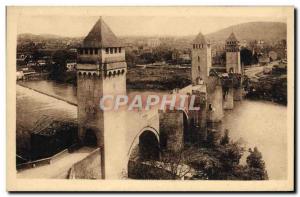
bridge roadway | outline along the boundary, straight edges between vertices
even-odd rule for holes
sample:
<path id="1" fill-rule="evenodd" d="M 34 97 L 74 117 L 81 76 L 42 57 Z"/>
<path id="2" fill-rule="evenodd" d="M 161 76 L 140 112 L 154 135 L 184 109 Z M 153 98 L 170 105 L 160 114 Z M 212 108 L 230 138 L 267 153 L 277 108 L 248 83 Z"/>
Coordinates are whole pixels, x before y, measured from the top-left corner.
<path id="1" fill-rule="evenodd" d="M 69 152 L 65 153 L 63 156 L 53 160 L 50 164 L 45 164 L 45 165 L 27 169 L 21 170 L 17 173 L 17 178 L 46 178 L 50 179 L 61 178 L 66 178 L 69 170 L 74 164 L 88 156 L 95 148 L 83 147 L 71 153 Z"/>

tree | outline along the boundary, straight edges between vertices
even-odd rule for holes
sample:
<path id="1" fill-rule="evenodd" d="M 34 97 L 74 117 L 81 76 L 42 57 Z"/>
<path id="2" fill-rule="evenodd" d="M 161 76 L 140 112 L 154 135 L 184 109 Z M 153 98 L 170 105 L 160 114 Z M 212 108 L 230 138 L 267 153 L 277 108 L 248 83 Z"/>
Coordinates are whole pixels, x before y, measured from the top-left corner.
<path id="1" fill-rule="evenodd" d="M 66 67 L 66 63 L 68 59 L 73 59 L 74 57 L 74 55 L 65 50 L 58 50 L 54 52 L 52 59 L 54 63 L 50 68 L 50 78 L 57 81 L 65 81 L 66 79 L 66 72 L 67 68 Z"/>
<path id="2" fill-rule="evenodd" d="M 229 132 L 227 128 L 225 131 L 225 133 L 221 140 L 220 139 L 220 144 L 223 145 L 224 145 L 228 144 L 230 140 L 229 136 Z"/>
<path id="3" fill-rule="evenodd" d="M 142 53 L 140 56 L 140 57 L 143 61 L 143 62 L 148 64 L 149 63 L 154 63 L 155 62 L 153 54 L 149 52 L 145 52 L 147 53 Z"/>
<path id="4" fill-rule="evenodd" d="M 219 179 L 219 175 L 221 170 L 221 166 L 219 160 L 215 157 L 209 154 L 203 153 L 199 151 L 196 151 L 193 155 L 189 165 L 190 165 L 195 169 L 197 173 L 193 177 L 193 179 L 208 180 Z"/>
<path id="5" fill-rule="evenodd" d="M 128 67 L 132 67 L 136 65 L 137 61 L 137 56 L 136 51 L 128 50 L 127 50 L 125 54 L 125 58 L 128 65 Z"/>
<path id="6" fill-rule="evenodd" d="M 253 152 L 251 148 L 249 150 L 250 153 L 246 160 L 248 169 L 248 173 L 249 179 L 256 180 L 267 180 L 268 178 L 267 172 L 265 169 L 265 162 L 263 161 L 261 152 L 258 151 L 257 147 L 256 146 L 253 150 Z"/>
<path id="7" fill-rule="evenodd" d="M 258 54 L 255 52 L 252 57 L 252 64 L 257 64 L 258 62 Z"/>
<path id="8" fill-rule="evenodd" d="M 252 51 L 246 48 L 242 48 L 240 52 L 241 60 L 242 64 L 245 65 L 251 65 L 252 61 Z"/>
<path id="9" fill-rule="evenodd" d="M 239 165 L 240 158 L 242 157 L 243 153 L 243 148 L 242 148 L 237 144 L 239 143 L 230 143 L 224 146 L 218 147 L 218 153 L 217 157 L 222 165 L 223 171 L 228 174 L 232 174 L 233 171 L 236 166 Z"/>
<path id="10" fill-rule="evenodd" d="M 156 162 L 153 164 L 160 168 L 167 170 L 172 176 L 173 179 L 184 179 L 185 176 L 192 171 L 192 169 L 188 164 L 190 159 L 189 154 L 190 156 L 189 151 L 191 150 L 182 150 L 177 152 L 169 151 L 163 151 L 159 162 Z"/>

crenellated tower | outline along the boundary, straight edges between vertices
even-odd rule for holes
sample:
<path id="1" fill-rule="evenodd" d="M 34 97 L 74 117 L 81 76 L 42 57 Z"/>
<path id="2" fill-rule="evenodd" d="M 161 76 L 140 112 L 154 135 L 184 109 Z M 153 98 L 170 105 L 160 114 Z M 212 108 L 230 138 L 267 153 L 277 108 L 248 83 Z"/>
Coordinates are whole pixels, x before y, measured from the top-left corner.
<path id="1" fill-rule="evenodd" d="M 212 62 L 211 51 L 211 45 L 200 32 L 194 40 L 192 44 L 192 67 L 191 71 L 192 79 L 192 94 L 197 95 L 201 102 L 199 102 L 200 110 L 193 112 L 192 116 L 193 128 L 195 134 L 199 133 L 198 134 L 200 143 L 207 140 L 209 135 L 211 135 L 211 133 L 207 127 L 208 124 L 213 123 L 219 123 L 223 116 L 222 88 L 221 83 L 219 76 L 214 73 L 211 73 Z M 205 98 L 205 102 L 203 99 L 200 98 Z"/>
<path id="2" fill-rule="evenodd" d="M 225 46 L 226 54 L 226 72 L 229 73 L 236 73 L 241 74 L 241 64 L 240 55 L 239 42 L 236 37 L 234 33 L 231 33 L 229 37 L 227 38 Z"/>
<path id="3" fill-rule="evenodd" d="M 242 71 L 240 55 L 239 41 L 237 39 L 234 33 L 231 33 L 227 40 L 226 41 L 225 47 L 226 51 L 226 70 L 229 75 L 231 79 L 233 84 L 232 83 L 233 88 L 230 88 L 227 93 L 224 97 L 230 97 L 227 100 L 226 105 L 225 105 L 227 109 L 232 109 L 233 107 L 233 103 L 231 97 L 233 97 L 233 100 L 238 101 L 242 100 L 243 95 L 242 80 Z"/>
<path id="4" fill-rule="evenodd" d="M 126 95 L 126 76 L 127 66 L 125 60 L 125 50 L 122 44 L 101 17 L 93 27 L 83 41 L 82 45 L 78 48 L 77 67 L 77 89 L 78 111 L 78 136 L 81 143 L 86 146 L 93 146 L 101 148 L 101 170 L 102 178 L 111 179 L 120 178 L 123 169 L 125 164 L 122 163 L 125 159 L 119 157 L 125 155 L 124 150 L 124 141 L 126 134 L 125 115 L 125 111 L 103 110 L 100 106 L 100 99 L 105 96 Z"/>

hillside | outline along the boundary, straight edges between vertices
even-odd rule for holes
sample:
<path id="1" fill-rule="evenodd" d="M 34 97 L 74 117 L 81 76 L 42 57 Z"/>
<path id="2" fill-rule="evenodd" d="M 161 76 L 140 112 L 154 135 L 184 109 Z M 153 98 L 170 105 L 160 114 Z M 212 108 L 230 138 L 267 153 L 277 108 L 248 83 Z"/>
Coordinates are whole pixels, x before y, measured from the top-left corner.
<path id="1" fill-rule="evenodd" d="M 48 34 L 37 35 L 29 33 L 25 33 L 23 34 L 19 34 L 18 36 L 18 40 L 30 40 L 34 41 L 41 40 L 58 39 L 63 39 L 64 37 L 56 35 Z"/>
<path id="2" fill-rule="evenodd" d="M 250 22 L 248 23 L 244 23 L 228 27 L 213 33 L 206 35 L 207 38 L 211 40 L 219 41 L 223 41 L 228 38 L 231 32 L 234 32 L 238 40 L 261 40 L 270 41 L 275 40 L 286 39 L 286 35 L 287 27 L 285 23 L 275 22 Z"/>
<path id="3" fill-rule="evenodd" d="M 205 35 L 207 39 L 217 41 L 225 41 L 232 32 L 234 32 L 238 40 L 248 40 L 246 41 L 254 40 L 277 41 L 281 39 L 286 39 L 286 24 L 278 22 L 251 22 L 249 23 L 244 23 L 228 27 L 207 35 Z M 18 35 L 18 40 L 19 42 L 31 40 L 32 41 L 60 40 L 72 40 L 78 42 L 82 41 L 83 37 L 76 37 L 72 38 L 68 37 L 47 34 L 37 35 L 27 33 Z M 183 36 L 177 37 L 171 36 L 167 37 L 172 39 L 172 41 L 166 41 L 167 36 L 161 37 L 157 37 L 165 40 L 162 42 L 169 43 L 170 47 L 179 48 L 188 48 L 192 42 L 196 35 Z M 137 43 L 138 41 L 142 41 L 146 43 L 146 40 L 154 37 L 132 36 L 128 36 L 126 37 L 120 37 L 121 41 L 132 43 Z"/>

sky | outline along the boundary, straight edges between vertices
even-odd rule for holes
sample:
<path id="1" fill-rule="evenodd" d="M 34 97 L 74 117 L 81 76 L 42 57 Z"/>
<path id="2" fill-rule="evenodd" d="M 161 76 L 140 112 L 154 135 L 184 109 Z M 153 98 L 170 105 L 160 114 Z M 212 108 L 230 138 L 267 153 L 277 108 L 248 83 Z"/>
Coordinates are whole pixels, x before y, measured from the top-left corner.
<path id="1" fill-rule="evenodd" d="M 285 18 L 279 17 L 266 18 L 266 17 L 220 17 L 188 16 L 162 16 L 104 16 L 103 19 L 117 36 L 183 36 L 199 34 L 200 31 L 204 34 L 212 33 L 221 29 L 234 25 L 242 23 L 260 21 L 285 22 Z M 31 15 L 33 16 L 23 16 L 18 18 L 18 23 L 17 28 L 18 34 L 26 33 L 39 34 L 51 34 L 63 36 L 74 37 L 84 36 L 88 33 L 100 16 L 69 16 L 51 15 L 37 16 Z"/>

